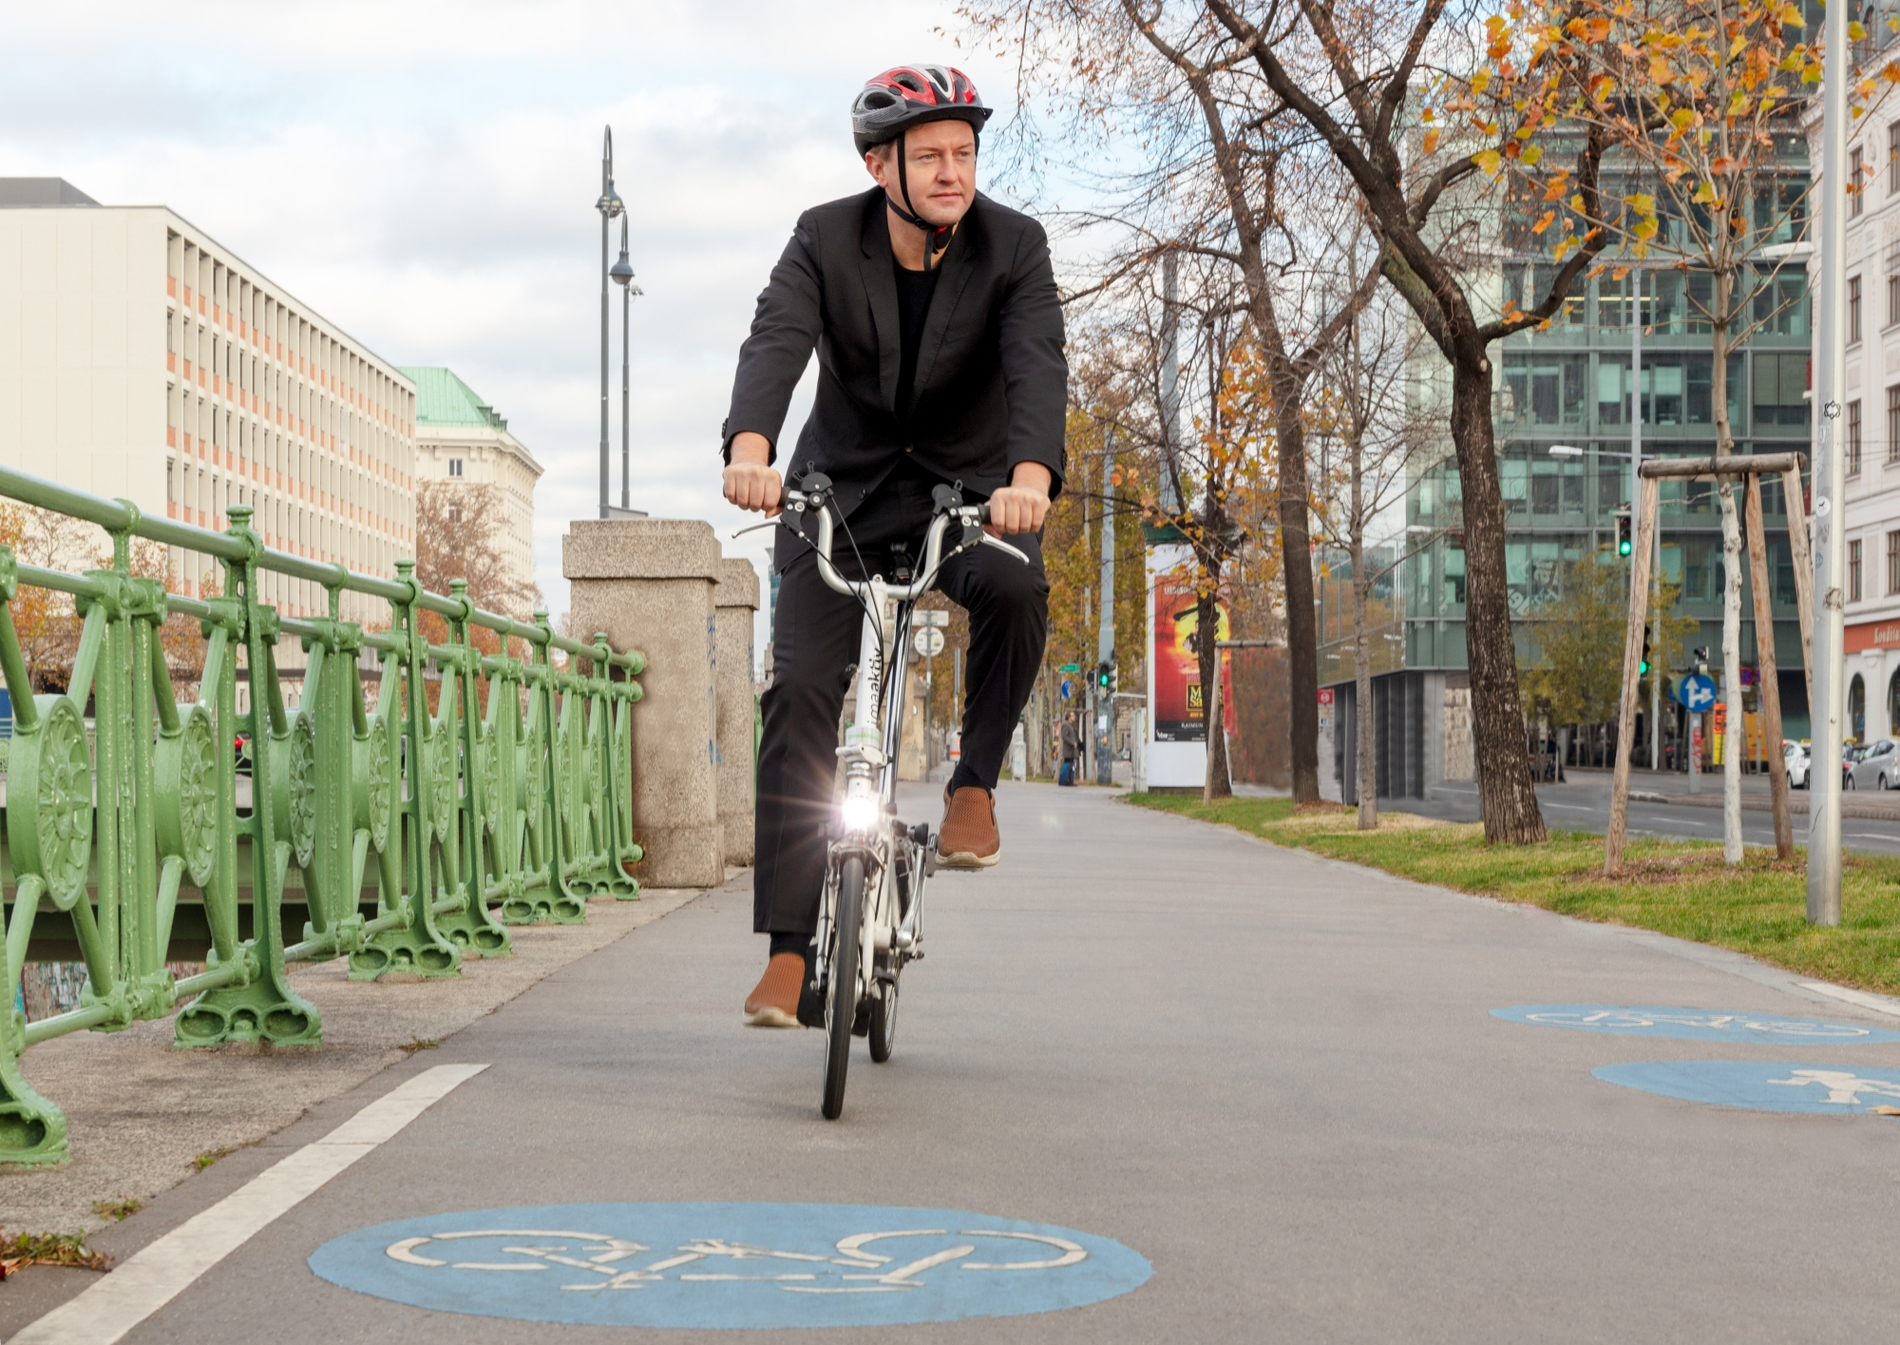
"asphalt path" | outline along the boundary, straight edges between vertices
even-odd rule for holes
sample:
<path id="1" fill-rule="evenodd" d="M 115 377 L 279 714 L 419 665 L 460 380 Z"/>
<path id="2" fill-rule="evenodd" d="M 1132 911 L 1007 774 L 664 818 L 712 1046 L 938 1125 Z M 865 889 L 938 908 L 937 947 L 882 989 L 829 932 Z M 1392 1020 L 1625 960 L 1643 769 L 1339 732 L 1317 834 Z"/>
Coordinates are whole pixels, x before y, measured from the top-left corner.
<path id="1" fill-rule="evenodd" d="M 1639 1061 L 1812 1058 L 1816 1048 L 1602 1036 L 1498 1020 L 1494 1007 L 1554 1003 L 1684 1005 L 1900 1024 L 1800 989 L 1789 976 L 1715 950 L 1428 888 L 1118 801 L 1104 790 L 1004 785 L 1002 866 L 933 884 L 927 960 L 908 970 L 897 1057 L 878 1067 L 858 1052 L 843 1120 L 819 1120 L 820 1034 L 743 1029 L 739 1005 L 764 959 L 744 881 L 730 884 L 563 969 L 493 1014 L 163 1197 L 95 1242 L 123 1258 L 408 1080 L 443 1064 L 487 1065 L 243 1243 L 125 1337 L 142 1345 L 246 1339 L 264 1328 L 274 1344 L 641 1341 L 1222 1342 L 1864 1341 L 1891 1337 L 1900 1314 L 1892 1236 L 1900 1206 L 1900 1123 L 1871 1116 L 1787 1116 L 1663 1098 L 1594 1079 L 1593 1067 Z M 674 1201 L 761 1201 L 933 1207 L 1050 1224 L 1117 1241 L 1153 1265 L 1146 1284 L 1103 1302 L 1033 1315 L 853 1329 L 714 1331 L 556 1325 L 409 1307 L 318 1279 L 308 1262 L 326 1241 L 386 1221 L 505 1206 Z M 1900 1043 L 1846 1049 L 1861 1067 L 1900 1068 Z"/>
<path id="2" fill-rule="evenodd" d="M 1538 785 L 1537 796 L 1548 827 L 1602 834 L 1607 828 L 1610 792 L 1607 777 L 1578 774 L 1571 783 Z M 1671 839 L 1721 840 L 1724 818 L 1719 808 L 1632 799 L 1628 806 L 1628 834 Z M 1481 816 L 1476 785 L 1435 784 L 1432 800 L 1381 800 L 1383 806 L 1454 821 L 1478 821 Z M 1900 819 L 1844 817 L 1842 827 L 1844 848 L 1877 854 L 1900 855 Z M 1742 816 L 1744 844 L 1770 846 L 1775 842 L 1770 813 L 1743 809 Z M 1806 845 L 1808 817 L 1797 812 L 1792 819 L 1795 844 Z M 1720 777 L 1705 781 L 1705 797 L 1720 797 Z M 1646 782 L 1637 778 L 1631 788 L 1646 791 Z"/>

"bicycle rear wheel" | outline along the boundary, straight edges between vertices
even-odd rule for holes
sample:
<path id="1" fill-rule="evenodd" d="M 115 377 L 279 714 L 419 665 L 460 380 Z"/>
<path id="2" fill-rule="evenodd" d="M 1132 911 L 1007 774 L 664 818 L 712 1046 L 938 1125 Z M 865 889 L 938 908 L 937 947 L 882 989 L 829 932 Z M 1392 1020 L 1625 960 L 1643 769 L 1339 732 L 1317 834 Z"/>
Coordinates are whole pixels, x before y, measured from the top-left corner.
<path id="1" fill-rule="evenodd" d="M 825 1119 L 836 1119 L 842 1114 L 852 1036 L 857 1010 L 863 905 L 864 865 L 862 858 L 854 856 L 844 861 L 839 877 L 826 1007 L 827 1050 L 821 1111 Z"/>

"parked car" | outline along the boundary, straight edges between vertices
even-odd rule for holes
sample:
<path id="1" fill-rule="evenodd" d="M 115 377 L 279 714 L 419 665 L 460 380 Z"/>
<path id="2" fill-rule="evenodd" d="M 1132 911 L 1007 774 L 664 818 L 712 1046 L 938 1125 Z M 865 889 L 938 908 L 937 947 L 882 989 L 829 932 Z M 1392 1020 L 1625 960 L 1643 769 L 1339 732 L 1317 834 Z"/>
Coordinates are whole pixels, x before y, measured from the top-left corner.
<path id="1" fill-rule="evenodd" d="M 1808 787 L 1811 762 L 1808 743 L 1783 740 L 1783 746 L 1785 765 L 1790 788 L 1800 789 Z"/>
<path id="2" fill-rule="evenodd" d="M 1900 743 L 1891 738 L 1880 738 L 1858 749 L 1845 783 L 1848 788 L 1885 790 L 1900 787 Z"/>

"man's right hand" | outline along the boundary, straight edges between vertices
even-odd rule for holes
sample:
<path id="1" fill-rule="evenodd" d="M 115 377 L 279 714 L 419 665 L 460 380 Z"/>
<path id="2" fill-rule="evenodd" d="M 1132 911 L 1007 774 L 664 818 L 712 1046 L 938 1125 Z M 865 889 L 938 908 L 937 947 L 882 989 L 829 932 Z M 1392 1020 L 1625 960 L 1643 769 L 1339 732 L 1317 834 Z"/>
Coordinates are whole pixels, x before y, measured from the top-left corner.
<path id="1" fill-rule="evenodd" d="M 781 509 L 782 479 L 779 472 L 770 465 L 771 445 L 765 437 L 753 432 L 741 432 L 733 437 L 728 456 L 730 461 L 723 474 L 723 491 L 726 499 L 742 510 L 763 512 L 767 517 L 775 517 Z"/>

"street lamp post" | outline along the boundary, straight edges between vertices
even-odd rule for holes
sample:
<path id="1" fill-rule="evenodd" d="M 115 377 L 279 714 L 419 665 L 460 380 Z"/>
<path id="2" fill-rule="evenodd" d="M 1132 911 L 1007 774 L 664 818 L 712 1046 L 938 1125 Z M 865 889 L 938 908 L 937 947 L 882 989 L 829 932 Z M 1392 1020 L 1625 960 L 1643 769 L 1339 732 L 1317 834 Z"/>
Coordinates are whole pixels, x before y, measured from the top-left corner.
<path id="1" fill-rule="evenodd" d="M 1819 176 L 1820 194 L 1815 366 L 1812 537 L 1815 589 L 1822 598 L 1814 611 L 1811 725 L 1810 814 L 1807 883 L 1807 920 L 1814 925 L 1837 926 L 1841 918 L 1841 823 L 1840 808 L 1843 707 L 1845 548 L 1842 536 L 1845 520 L 1845 464 L 1839 422 L 1845 395 L 1845 254 L 1847 85 L 1850 78 L 1846 5 L 1828 5 L 1824 17 L 1823 146 Z"/>
<path id="2" fill-rule="evenodd" d="M 610 125 L 604 132 L 602 168 L 602 189 L 597 205 L 602 220 L 601 269 L 599 507 L 601 519 L 609 518 L 610 466 L 609 450 L 610 428 L 609 384 L 610 336 L 610 301 L 609 232 L 611 220 L 621 215 L 624 207 L 614 188 L 611 131 Z"/>
<path id="3" fill-rule="evenodd" d="M 630 512 L 630 302 L 633 295 L 640 292 L 639 287 L 633 284 L 634 271 L 630 263 L 628 243 L 628 221 L 624 210 L 621 214 L 621 235 L 619 256 L 609 273 L 613 281 L 621 287 L 623 296 L 622 369 L 622 447 L 621 460 L 622 474 L 620 507 L 623 512 Z"/>

